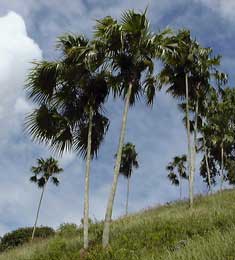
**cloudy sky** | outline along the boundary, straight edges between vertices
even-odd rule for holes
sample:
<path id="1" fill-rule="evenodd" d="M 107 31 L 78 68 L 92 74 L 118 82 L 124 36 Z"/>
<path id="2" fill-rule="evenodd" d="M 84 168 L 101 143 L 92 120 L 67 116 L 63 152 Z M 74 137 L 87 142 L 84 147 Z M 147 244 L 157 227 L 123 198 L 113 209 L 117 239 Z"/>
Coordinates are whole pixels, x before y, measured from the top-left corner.
<path id="1" fill-rule="evenodd" d="M 234 85 L 235 54 L 234 50 L 235 38 L 235 4 L 234 0 L 127 0 L 70 0 L 67 4 L 62 0 L 0 0 L 0 29 L 1 33 L 0 44 L 0 158 L 0 235 L 16 228 L 33 224 L 40 192 L 34 185 L 29 183 L 30 168 L 40 156 L 46 157 L 50 155 L 46 147 L 31 142 L 29 137 L 23 133 L 23 123 L 25 114 L 32 109 L 32 105 L 26 100 L 23 88 L 27 74 L 33 60 L 52 59 L 57 55 L 54 49 L 56 37 L 66 32 L 83 33 L 91 36 L 95 20 L 107 15 L 111 15 L 118 18 L 124 9 L 133 8 L 140 11 L 148 7 L 148 14 L 153 30 L 158 31 L 168 26 L 177 29 L 182 27 L 191 29 L 194 36 L 206 47 L 211 46 L 217 53 L 223 54 L 222 69 L 230 75 L 230 85 Z M 134 142 L 138 151 L 140 168 L 134 173 L 131 184 L 130 211 L 132 212 L 178 198 L 178 189 L 171 186 L 166 177 L 165 166 L 172 157 L 186 152 L 186 134 L 182 122 L 182 116 L 178 110 L 176 102 L 163 92 L 157 94 L 153 109 L 147 108 L 141 102 L 129 112 L 126 141 Z M 39 224 L 48 225 L 58 227 L 60 223 L 73 222 L 79 224 L 82 217 L 83 207 L 84 162 L 73 154 L 66 154 L 59 160 L 65 171 L 61 177 L 61 184 L 58 188 L 48 185 L 40 214 Z M 114 161 L 113 156 L 116 151 L 123 105 L 122 101 L 114 101 L 110 100 L 107 106 L 107 114 L 111 121 L 109 132 L 101 149 L 99 158 L 92 163 L 91 187 L 91 218 L 103 219 L 113 173 Z M 122 215 L 124 211 L 126 188 L 126 181 L 120 176 L 115 204 L 114 213 L 115 218 Z M 206 188 L 197 177 L 196 193 L 205 192 Z M 187 195 L 186 186 L 183 195 Z"/>

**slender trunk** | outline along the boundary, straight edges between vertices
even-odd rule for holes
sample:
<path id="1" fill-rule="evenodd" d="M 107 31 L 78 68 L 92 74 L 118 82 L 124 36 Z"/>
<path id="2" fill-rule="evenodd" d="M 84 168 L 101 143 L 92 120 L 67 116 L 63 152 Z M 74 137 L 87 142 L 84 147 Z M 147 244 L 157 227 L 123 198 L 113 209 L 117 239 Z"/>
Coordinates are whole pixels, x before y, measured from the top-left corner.
<path id="1" fill-rule="evenodd" d="M 123 114 L 121 131 L 120 134 L 118 148 L 117 156 L 114 171 L 113 181 L 111 189 L 109 196 L 106 212 L 105 217 L 105 219 L 102 242 L 104 248 L 105 247 L 109 244 L 109 242 L 110 224 L 111 220 L 113 207 L 114 199 L 116 191 L 119 173 L 121 161 L 122 151 L 126 127 L 127 117 L 129 106 L 132 89 L 132 83 L 130 83 L 125 102 L 125 106 Z"/>
<path id="2" fill-rule="evenodd" d="M 222 192 L 223 185 L 224 179 L 224 151 L 223 142 L 221 145 L 221 181 L 220 188 L 220 192 Z"/>
<path id="3" fill-rule="evenodd" d="M 130 185 L 130 176 L 128 176 L 127 185 L 127 190 L 126 205 L 126 217 L 128 214 L 128 207 L 129 199 Z"/>
<path id="4" fill-rule="evenodd" d="M 186 119 L 187 131 L 188 149 L 188 154 L 187 159 L 188 163 L 188 167 L 189 185 L 189 197 L 190 207 L 192 206 L 193 202 L 193 198 L 192 183 L 191 166 L 191 145 L 190 130 L 189 113 L 189 93 L 188 82 L 188 76 L 187 72 L 185 76 L 186 94 Z"/>
<path id="5" fill-rule="evenodd" d="M 180 200 L 182 200 L 182 178 L 180 174 L 179 178 L 179 182 L 180 194 Z"/>
<path id="6" fill-rule="evenodd" d="M 45 185 L 47 184 L 45 184 L 42 189 L 42 192 L 40 198 L 38 207 L 37 211 L 36 218 L 32 234 L 31 239 L 31 241 L 33 241 L 36 229 L 38 219 L 41 205 L 45 189 Z"/>
<path id="7" fill-rule="evenodd" d="M 205 156 L 206 165 L 207 173 L 208 187 L 208 191 L 209 193 L 212 192 L 211 185 L 211 180 L 210 171 L 208 159 L 208 154 L 206 146 L 205 136 L 203 134 L 203 144 Z"/>
<path id="8" fill-rule="evenodd" d="M 83 219 L 84 231 L 84 248 L 86 249 L 88 248 L 89 240 L 88 236 L 89 222 L 89 192 L 90 172 L 91 156 L 91 152 L 92 132 L 92 128 L 93 112 L 91 107 L 90 106 L 89 117 L 88 137 L 87 140 L 87 151 L 86 162 L 85 181 L 85 185 L 84 204 L 84 215 Z"/>
<path id="9" fill-rule="evenodd" d="M 191 194 L 191 207 L 193 206 L 194 188 L 195 171 L 196 169 L 196 154 L 197 140 L 198 122 L 198 96 L 196 102 L 195 114 L 194 123 L 195 121 L 194 128 L 194 141 L 192 149 L 191 166 Z"/>

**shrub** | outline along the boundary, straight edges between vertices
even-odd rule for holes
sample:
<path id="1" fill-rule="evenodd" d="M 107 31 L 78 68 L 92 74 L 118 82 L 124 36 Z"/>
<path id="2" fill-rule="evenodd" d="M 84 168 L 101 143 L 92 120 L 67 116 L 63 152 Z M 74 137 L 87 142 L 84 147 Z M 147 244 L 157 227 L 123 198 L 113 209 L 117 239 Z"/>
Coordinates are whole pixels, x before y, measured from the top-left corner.
<path id="1" fill-rule="evenodd" d="M 69 237 L 79 235 L 81 233 L 77 225 L 73 223 L 64 223 L 60 225 L 57 231 L 57 234 L 60 236 L 65 237 Z"/>
<path id="2" fill-rule="evenodd" d="M 5 250 L 14 248 L 23 244 L 30 241 L 32 235 L 33 229 L 33 227 L 28 227 L 24 228 L 20 228 L 4 235 L 1 240 L 0 247 L 0 251 L 5 251 Z M 46 227 L 40 226 L 42 227 L 37 227 L 35 233 L 35 238 L 46 238 L 50 236 L 54 235 L 55 231 L 52 228 L 48 227 L 44 226 Z"/>

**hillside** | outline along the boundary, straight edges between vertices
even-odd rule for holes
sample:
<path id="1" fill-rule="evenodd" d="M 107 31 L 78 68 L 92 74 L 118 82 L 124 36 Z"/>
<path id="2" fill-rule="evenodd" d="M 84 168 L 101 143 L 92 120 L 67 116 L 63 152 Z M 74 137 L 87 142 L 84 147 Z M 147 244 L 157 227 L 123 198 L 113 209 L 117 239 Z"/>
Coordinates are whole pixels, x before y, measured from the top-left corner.
<path id="1" fill-rule="evenodd" d="M 235 259 L 235 249 L 234 245 L 235 237 L 235 191 L 231 190 L 227 190 L 220 194 L 218 193 L 211 196 L 201 197 L 197 197 L 194 210 L 189 210 L 186 202 L 178 202 L 156 208 L 150 209 L 115 221 L 112 226 L 111 247 L 106 250 L 102 250 L 100 243 L 102 231 L 102 224 L 94 224 L 91 228 L 91 249 L 86 253 L 81 250 L 82 244 L 81 230 L 76 233 L 72 233 L 65 235 L 58 235 L 49 239 L 28 244 L 19 248 L 0 255 L 0 260 L 77 260 L 81 259 L 94 260 L 134 260 L 138 259 L 142 260 L 165 259 L 173 260 L 177 259 L 184 260 L 194 259 L 203 260 L 212 260 Z"/>

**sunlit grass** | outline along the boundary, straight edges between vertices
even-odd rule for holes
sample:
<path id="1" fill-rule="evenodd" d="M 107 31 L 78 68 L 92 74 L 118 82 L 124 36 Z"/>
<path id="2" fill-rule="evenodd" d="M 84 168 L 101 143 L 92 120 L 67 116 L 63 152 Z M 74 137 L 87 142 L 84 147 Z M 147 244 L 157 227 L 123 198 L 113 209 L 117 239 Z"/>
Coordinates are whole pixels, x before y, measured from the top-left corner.
<path id="1" fill-rule="evenodd" d="M 107 250 L 102 250 L 101 244 L 102 230 L 102 224 L 96 224 L 91 227 L 90 232 L 90 249 L 87 253 L 82 250 L 82 233 L 65 237 L 57 236 L 48 240 L 38 241 L 0 255 L 0 260 L 77 260 L 81 259 L 94 260 L 130 260 L 139 259 L 144 260 L 167 259 L 172 260 L 177 259 L 188 260 L 194 259 L 207 260 L 211 259 L 226 260 L 235 259 L 235 249 L 234 245 L 235 237 L 235 191 L 230 190 L 215 194 L 213 196 L 197 197 L 194 209 L 189 210 L 187 202 L 177 202 L 156 208 L 151 209 L 119 219 L 112 223 L 111 238 L 111 245 Z"/>

